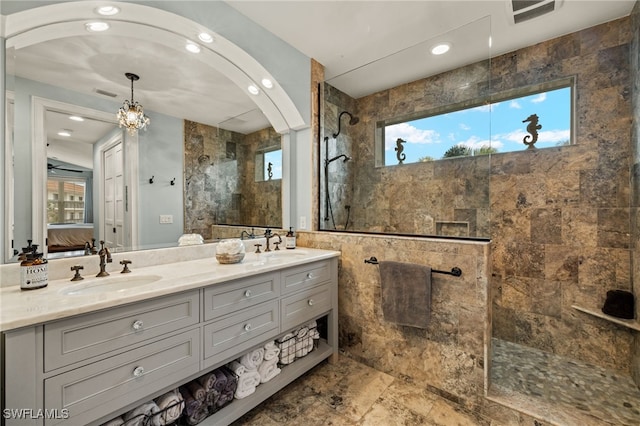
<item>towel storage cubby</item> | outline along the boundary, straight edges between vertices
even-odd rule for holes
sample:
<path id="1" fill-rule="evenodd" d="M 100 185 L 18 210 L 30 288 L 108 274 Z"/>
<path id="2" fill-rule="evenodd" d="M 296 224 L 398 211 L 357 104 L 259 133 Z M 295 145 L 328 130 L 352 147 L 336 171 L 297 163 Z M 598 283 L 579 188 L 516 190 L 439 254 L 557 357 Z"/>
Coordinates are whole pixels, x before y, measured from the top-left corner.
<path id="1" fill-rule="evenodd" d="M 217 280 L 157 297 L 85 313 L 3 331 L 1 341 L 3 409 L 16 409 L 17 416 L 3 419 L 5 425 L 57 426 L 100 425 L 198 377 L 224 365 L 239 356 L 322 316 L 327 331 L 320 340 L 314 342 L 314 350 L 292 364 L 267 383 L 260 385 L 254 394 L 242 399 L 237 399 L 205 419 L 201 426 L 228 425 L 325 359 L 336 360 L 338 352 L 337 252 L 301 261 L 297 257 L 294 266 L 259 271 L 247 268 L 246 277 L 221 282 Z M 33 416 L 34 411 L 25 411 L 20 419 L 21 410 L 45 410 L 41 416 Z"/>

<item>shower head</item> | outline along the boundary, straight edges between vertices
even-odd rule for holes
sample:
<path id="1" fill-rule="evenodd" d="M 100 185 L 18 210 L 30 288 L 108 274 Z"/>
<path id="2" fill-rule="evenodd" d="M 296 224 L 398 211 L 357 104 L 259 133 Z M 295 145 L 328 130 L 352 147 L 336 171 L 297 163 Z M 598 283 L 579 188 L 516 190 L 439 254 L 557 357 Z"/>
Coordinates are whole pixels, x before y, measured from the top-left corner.
<path id="1" fill-rule="evenodd" d="M 330 164 L 332 162 L 337 160 L 341 158 L 343 158 L 343 162 L 346 163 L 346 162 L 351 160 L 352 158 L 344 154 L 343 154 L 336 156 L 328 160 L 326 160 L 326 165 Z"/>
<path id="2" fill-rule="evenodd" d="M 350 125 L 354 125 L 358 123 L 359 122 L 359 118 L 358 117 L 353 115 L 347 111 L 343 111 L 339 114 L 338 121 L 338 132 L 333 134 L 333 138 L 337 138 L 337 137 L 340 133 L 341 124 L 341 120 L 342 116 L 346 114 L 350 117 L 349 124 Z"/>

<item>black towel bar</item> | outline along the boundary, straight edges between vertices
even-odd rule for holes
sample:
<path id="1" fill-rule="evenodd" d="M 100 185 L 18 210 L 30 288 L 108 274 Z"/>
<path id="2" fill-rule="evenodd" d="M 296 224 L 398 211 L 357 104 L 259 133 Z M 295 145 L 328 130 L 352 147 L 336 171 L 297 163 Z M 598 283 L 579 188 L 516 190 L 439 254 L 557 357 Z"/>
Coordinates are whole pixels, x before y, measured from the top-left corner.
<path id="1" fill-rule="evenodd" d="M 461 276 L 462 272 L 460 268 L 456 267 L 452 267 L 451 271 L 444 271 L 433 269 L 432 269 L 431 273 L 437 273 L 451 275 L 458 277 Z M 379 263 L 376 257 L 373 256 L 368 259 L 365 259 L 364 262 L 370 264 L 375 264 L 377 265 Z"/>

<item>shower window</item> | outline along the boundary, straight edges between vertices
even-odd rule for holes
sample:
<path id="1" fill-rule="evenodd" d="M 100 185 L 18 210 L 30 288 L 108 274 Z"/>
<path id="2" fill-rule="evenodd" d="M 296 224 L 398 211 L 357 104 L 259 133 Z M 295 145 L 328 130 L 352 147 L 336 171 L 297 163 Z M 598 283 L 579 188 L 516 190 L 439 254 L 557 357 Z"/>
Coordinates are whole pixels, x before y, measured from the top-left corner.
<path id="1" fill-rule="evenodd" d="M 431 161 L 455 157 L 480 155 L 519 151 L 528 148 L 532 140 L 536 137 L 535 148 L 544 148 L 572 144 L 573 77 L 553 82 L 531 86 L 499 94 L 488 100 L 478 100 L 406 117 L 378 122 L 376 132 L 376 166 L 384 166 Z"/>
<path id="2" fill-rule="evenodd" d="M 277 180 L 282 179 L 282 149 L 272 147 L 261 150 L 256 153 L 255 160 L 256 167 L 255 174 L 255 179 L 257 182 L 264 181 Z"/>

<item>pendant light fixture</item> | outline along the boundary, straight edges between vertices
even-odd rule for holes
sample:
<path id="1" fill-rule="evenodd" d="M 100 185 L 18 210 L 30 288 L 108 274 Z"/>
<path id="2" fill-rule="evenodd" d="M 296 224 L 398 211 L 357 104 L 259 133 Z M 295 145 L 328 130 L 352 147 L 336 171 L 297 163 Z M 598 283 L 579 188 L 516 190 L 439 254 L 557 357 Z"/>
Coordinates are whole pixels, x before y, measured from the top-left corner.
<path id="1" fill-rule="evenodd" d="M 125 75 L 131 82 L 131 100 L 125 100 L 122 107 L 118 110 L 117 117 L 120 128 L 126 128 L 131 135 L 135 134 L 140 129 L 146 129 L 146 127 L 150 121 L 148 117 L 144 115 L 143 107 L 138 102 L 134 102 L 134 95 L 133 82 L 139 80 L 139 76 L 132 73 L 125 73 Z"/>

